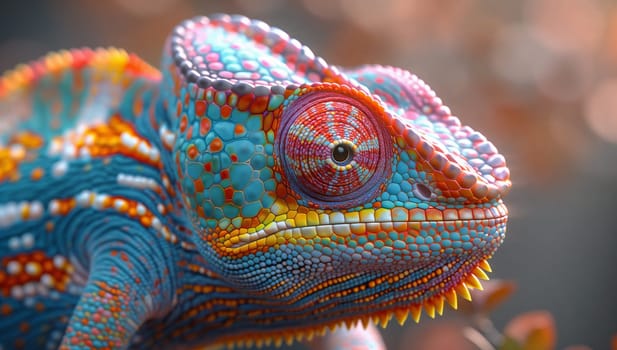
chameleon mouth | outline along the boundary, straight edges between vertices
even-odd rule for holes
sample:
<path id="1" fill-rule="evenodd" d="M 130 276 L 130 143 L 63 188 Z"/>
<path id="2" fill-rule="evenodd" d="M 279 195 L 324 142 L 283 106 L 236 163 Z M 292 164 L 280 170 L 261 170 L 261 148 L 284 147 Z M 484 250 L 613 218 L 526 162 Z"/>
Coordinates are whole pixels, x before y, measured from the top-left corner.
<path id="1" fill-rule="evenodd" d="M 293 218 L 288 217 L 280 221 L 273 221 L 258 229 L 248 229 L 240 230 L 229 239 L 230 248 L 240 249 L 255 245 L 260 246 L 276 244 L 280 237 L 288 241 L 292 239 L 336 236 L 344 238 L 353 235 L 363 235 L 372 233 L 391 232 L 402 234 L 401 238 L 419 235 L 423 225 L 430 224 L 451 225 L 457 227 L 469 226 L 471 223 L 488 227 L 495 227 L 507 221 L 508 210 L 502 202 L 497 205 L 486 208 L 468 208 L 439 210 L 431 208 L 425 210 L 397 208 L 390 209 L 380 208 L 375 210 L 371 209 L 366 209 L 356 212 L 340 213 L 342 212 L 297 214 Z"/>

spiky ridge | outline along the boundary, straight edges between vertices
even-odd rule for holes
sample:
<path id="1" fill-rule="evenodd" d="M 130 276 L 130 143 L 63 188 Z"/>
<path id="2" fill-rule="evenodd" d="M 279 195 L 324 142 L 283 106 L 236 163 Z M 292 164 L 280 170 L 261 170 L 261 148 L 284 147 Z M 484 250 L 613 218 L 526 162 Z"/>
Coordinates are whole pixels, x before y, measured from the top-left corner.
<path id="1" fill-rule="evenodd" d="M 118 48 L 101 48 L 94 50 L 87 48 L 51 52 L 42 58 L 29 64 L 20 64 L 14 69 L 3 74 L 0 78 L 0 98 L 5 98 L 12 92 L 34 87 L 36 81 L 46 75 L 52 75 L 69 69 L 78 72 L 83 69 L 92 69 L 94 78 L 102 77 L 115 79 L 119 82 L 128 80 L 126 76 L 141 76 L 156 80 L 160 79 L 161 75 L 159 71 L 135 55 Z"/>
<path id="2" fill-rule="evenodd" d="M 342 318 L 323 325 L 309 327 L 307 328 L 272 332 L 262 331 L 250 333 L 235 334 L 218 339 L 217 345 L 223 345 L 230 349 L 249 348 L 255 346 L 259 348 L 274 345 L 278 347 L 284 344 L 291 345 L 295 341 L 311 340 L 316 336 L 324 336 L 328 330 L 334 331 L 340 327 L 352 328 L 360 325 L 366 329 L 370 322 L 385 329 L 393 319 L 400 325 L 404 325 L 410 317 L 415 323 L 419 323 L 423 312 L 432 319 L 438 315 L 442 316 L 446 302 L 454 310 L 458 309 L 458 297 L 471 302 L 470 289 L 483 290 L 480 280 L 490 280 L 486 272 L 493 272 L 487 260 L 481 260 L 477 266 L 465 277 L 464 281 L 440 295 L 435 296 L 419 304 L 414 304 L 406 308 L 399 308 L 367 315 L 361 318 Z"/>

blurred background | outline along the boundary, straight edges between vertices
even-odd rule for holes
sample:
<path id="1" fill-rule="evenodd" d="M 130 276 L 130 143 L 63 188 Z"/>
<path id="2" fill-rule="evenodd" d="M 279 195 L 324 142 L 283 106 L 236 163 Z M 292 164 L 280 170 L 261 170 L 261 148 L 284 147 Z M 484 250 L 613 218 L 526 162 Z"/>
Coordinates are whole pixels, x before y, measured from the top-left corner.
<path id="1" fill-rule="evenodd" d="M 11 68 L 18 63 L 36 58 L 48 51 L 83 46 L 114 46 L 126 48 L 157 66 L 163 43 L 173 26 L 185 18 L 217 12 L 238 13 L 263 20 L 290 33 L 330 63 L 347 66 L 373 62 L 407 68 L 428 82 L 456 115 L 492 140 L 507 158 L 515 185 L 507 201 L 511 212 L 507 241 L 492 261 L 493 277 L 515 281 L 517 292 L 491 315 L 500 330 L 516 315 L 531 310 L 548 310 L 556 320 L 558 348 L 581 343 L 596 349 L 609 349 L 611 336 L 617 333 L 617 2 L 613 0 L 536 0 L 514 1 L 468 0 L 391 0 L 256 1 L 122 0 L 58 0 L 54 1 L 5 1 L 0 8 L 0 72 Z M 449 348 L 430 342 L 457 323 L 456 315 L 436 321 L 390 327 L 384 333 L 389 349 Z"/>

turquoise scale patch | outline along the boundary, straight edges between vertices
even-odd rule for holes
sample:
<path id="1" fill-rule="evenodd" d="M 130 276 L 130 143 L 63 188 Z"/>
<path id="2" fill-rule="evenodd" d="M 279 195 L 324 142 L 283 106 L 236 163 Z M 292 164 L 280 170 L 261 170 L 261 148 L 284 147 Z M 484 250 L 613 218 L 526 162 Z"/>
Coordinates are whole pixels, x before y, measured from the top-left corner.
<path id="1" fill-rule="evenodd" d="M 221 206 L 224 204 L 225 200 L 223 187 L 219 185 L 212 185 L 209 191 L 210 198 L 215 206 Z"/>
<path id="2" fill-rule="evenodd" d="M 394 248 L 403 249 L 407 246 L 404 241 L 399 240 L 395 240 L 393 243 Z"/>
<path id="3" fill-rule="evenodd" d="M 243 219 L 242 217 L 234 217 L 236 218 L 232 219 L 232 225 L 237 228 L 241 227 Z"/>
<path id="4" fill-rule="evenodd" d="M 249 112 L 247 111 L 241 111 L 237 109 L 233 109 L 231 113 L 230 120 L 235 123 L 240 124 L 245 124 L 249 116 Z"/>
<path id="5" fill-rule="evenodd" d="M 187 173 L 189 177 L 195 180 L 201 177 L 201 175 L 203 172 L 203 166 L 201 163 L 193 162 L 189 162 L 186 166 Z"/>
<path id="6" fill-rule="evenodd" d="M 207 114 L 208 118 L 214 121 L 219 120 L 220 120 L 221 115 L 220 114 L 220 107 L 217 105 L 213 103 L 211 104 L 209 104 L 207 110 Z"/>
<path id="7" fill-rule="evenodd" d="M 284 100 L 284 97 L 281 95 L 272 95 L 269 100 L 268 107 L 266 108 L 270 111 L 272 111 L 280 107 Z"/>
<path id="8" fill-rule="evenodd" d="M 261 205 L 266 208 L 267 208 L 271 207 L 275 200 L 271 195 L 267 195 L 266 193 L 261 199 Z"/>
<path id="9" fill-rule="evenodd" d="M 226 65 L 226 69 L 232 72 L 238 72 L 242 70 L 242 68 L 239 64 L 235 63 L 230 64 Z"/>
<path id="10" fill-rule="evenodd" d="M 386 191 L 390 193 L 391 194 L 398 194 L 400 191 L 401 193 L 401 188 L 399 184 L 397 183 L 390 183 L 387 187 Z"/>
<path id="11" fill-rule="evenodd" d="M 275 191 L 276 187 L 276 181 L 273 179 L 271 178 L 265 181 L 264 182 L 264 187 L 266 190 L 267 191 Z"/>
<path id="12" fill-rule="evenodd" d="M 253 155 L 255 151 L 255 147 L 253 142 L 246 140 L 239 140 L 228 143 L 225 147 L 225 152 L 228 154 L 237 156 L 237 162 L 245 162 L 250 159 Z"/>
<path id="13" fill-rule="evenodd" d="M 223 206 L 223 212 L 226 217 L 236 217 L 240 211 L 238 207 L 234 205 L 228 204 L 227 204 Z"/>
<path id="14" fill-rule="evenodd" d="M 262 170 L 266 165 L 266 158 L 265 156 L 261 154 L 257 154 L 251 158 L 250 163 L 253 168 L 257 170 Z M 260 179 L 262 173 L 263 175 L 263 171 L 260 171 Z"/>
<path id="15" fill-rule="evenodd" d="M 251 181 L 246 187 L 244 190 L 244 195 L 247 201 L 255 201 L 259 199 L 264 194 L 264 190 L 263 183 L 260 181 Z"/>
<path id="16" fill-rule="evenodd" d="M 231 184 L 235 189 L 240 190 L 244 189 L 248 183 L 252 172 L 252 168 L 247 164 L 233 164 L 230 168 L 230 176 Z"/>
<path id="17" fill-rule="evenodd" d="M 192 140 L 193 143 L 196 147 L 200 153 L 202 153 L 206 151 L 206 144 L 204 140 L 200 138 L 199 138 Z"/>
<path id="18" fill-rule="evenodd" d="M 271 168 L 264 168 L 260 170 L 260 174 L 259 179 L 263 181 L 266 181 L 273 178 L 273 172 Z"/>
<path id="19" fill-rule="evenodd" d="M 250 115 L 247 120 L 246 123 L 246 129 L 249 131 L 257 131 L 262 129 L 262 116 L 260 115 Z"/>
<path id="20" fill-rule="evenodd" d="M 231 122 L 226 121 L 223 121 L 215 123 L 213 129 L 215 133 L 219 135 L 219 136 L 222 140 L 226 141 L 230 140 L 234 138 L 234 132 L 235 124 Z"/>
<path id="21" fill-rule="evenodd" d="M 265 133 L 261 130 L 257 130 L 248 133 L 248 138 L 251 142 L 255 144 L 257 149 L 262 148 L 266 143 L 266 137 Z"/>
<path id="22" fill-rule="evenodd" d="M 214 102 L 220 106 L 226 105 L 227 95 L 225 92 L 219 91 L 221 92 L 216 92 L 214 96 Z"/>
<path id="23" fill-rule="evenodd" d="M 214 209 L 211 203 L 209 202 L 205 202 L 202 204 L 202 208 L 204 212 L 207 217 L 213 217 L 214 213 Z"/>
<path id="24" fill-rule="evenodd" d="M 228 153 L 223 152 L 218 154 L 219 161 L 222 169 L 226 169 L 230 167 L 232 163 L 231 159 Z"/>
<path id="25" fill-rule="evenodd" d="M 235 191 L 233 195 L 232 196 L 232 200 L 234 204 L 238 205 L 242 205 L 245 201 L 245 196 L 243 192 L 241 191 Z"/>

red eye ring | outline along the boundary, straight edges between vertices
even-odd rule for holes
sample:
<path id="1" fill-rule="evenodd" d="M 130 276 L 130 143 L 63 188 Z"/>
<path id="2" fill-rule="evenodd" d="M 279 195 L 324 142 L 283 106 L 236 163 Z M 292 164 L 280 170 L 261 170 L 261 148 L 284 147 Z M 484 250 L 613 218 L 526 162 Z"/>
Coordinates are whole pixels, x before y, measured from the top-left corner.
<path id="1" fill-rule="evenodd" d="M 355 99 L 344 94 L 329 92 L 312 92 L 300 96 L 285 109 L 277 135 L 277 149 L 278 159 L 292 189 L 309 202 L 318 204 L 324 207 L 350 207 L 366 202 L 368 197 L 374 197 L 382 184 L 386 180 L 390 170 L 388 165 L 392 156 L 392 140 L 371 110 Z"/>

